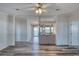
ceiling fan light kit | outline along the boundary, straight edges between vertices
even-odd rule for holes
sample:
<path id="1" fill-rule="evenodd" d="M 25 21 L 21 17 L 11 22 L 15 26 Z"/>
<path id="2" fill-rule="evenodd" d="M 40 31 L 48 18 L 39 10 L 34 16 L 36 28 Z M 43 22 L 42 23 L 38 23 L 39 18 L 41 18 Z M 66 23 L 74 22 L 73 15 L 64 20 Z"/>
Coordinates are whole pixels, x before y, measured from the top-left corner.
<path id="1" fill-rule="evenodd" d="M 43 8 L 44 4 L 42 3 L 38 3 L 36 4 L 34 9 L 35 9 L 36 14 L 42 14 L 45 10 L 45 8 Z"/>
<path id="2" fill-rule="evenodd" d="M 34 11 L 38 14 L 42 14 L 43 10 L 40 8 Z"/>

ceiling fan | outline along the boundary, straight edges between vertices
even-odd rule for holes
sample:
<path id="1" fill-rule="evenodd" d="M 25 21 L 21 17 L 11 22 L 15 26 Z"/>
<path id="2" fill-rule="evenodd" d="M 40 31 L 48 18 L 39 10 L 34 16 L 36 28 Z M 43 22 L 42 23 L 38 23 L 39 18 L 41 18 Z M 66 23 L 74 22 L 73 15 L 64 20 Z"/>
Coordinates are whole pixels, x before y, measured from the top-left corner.
<path id="1" fill-rule="evenodd" d="M 36 4 L 35 5 L 33 9 L 33 11 L 34 9 L 37 14 L 42 14 L 43 12 L 47 12 L 46 8 L 48 7 L 42 3 L 38 3 Z"/>
<path id="2" fill-rule="evenodd" d="M 35 4 L 29 7 L 30 8 L 25 7 L 27 8 L 16 9 L 17 11 L 22 10 L 26 10 L 24 11 L 28 10 L 32 10 L 35 11 L 36 14 L 42 14 L 43 12 L 47 12 L 47 8 L 46 10 L 47 6 L 45 3 L 35 3 Z"/>

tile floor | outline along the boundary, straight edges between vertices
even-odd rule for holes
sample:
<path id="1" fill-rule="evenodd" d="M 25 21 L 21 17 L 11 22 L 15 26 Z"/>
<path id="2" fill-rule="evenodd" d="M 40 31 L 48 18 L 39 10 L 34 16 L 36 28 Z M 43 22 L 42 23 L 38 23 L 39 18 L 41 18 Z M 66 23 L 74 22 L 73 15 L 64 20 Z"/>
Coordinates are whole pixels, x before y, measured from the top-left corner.
<path id="1" fill-rule="evenodd" d="M 11 46 L 4 49 L 0 51 L 0 56 L 78 56 L 79 54 L 79 49 L 71 48 L 67 48 L 67 46 L 62 46 L 48 45 L 41 45 L 28 43 L 24 42 L 26 43 L 22 42 L 24 43 L 20 42 L 17 42 L 15 46 Z"/>

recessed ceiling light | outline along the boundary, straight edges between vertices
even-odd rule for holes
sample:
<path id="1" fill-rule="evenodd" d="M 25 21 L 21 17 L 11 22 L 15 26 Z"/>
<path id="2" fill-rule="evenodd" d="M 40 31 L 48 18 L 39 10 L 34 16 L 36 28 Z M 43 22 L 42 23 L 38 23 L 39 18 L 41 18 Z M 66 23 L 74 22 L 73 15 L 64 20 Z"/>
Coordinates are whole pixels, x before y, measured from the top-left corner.
<path id="1" fill-rule="evenodd" d="M 17 10 L 21 10 L 17 8 L 16 10 L 19 11 Z"/>
<path id="2" fill-rule="evenodd" d="M 56 9 L 56 11 L 59 11 L 61 9 Z"/>

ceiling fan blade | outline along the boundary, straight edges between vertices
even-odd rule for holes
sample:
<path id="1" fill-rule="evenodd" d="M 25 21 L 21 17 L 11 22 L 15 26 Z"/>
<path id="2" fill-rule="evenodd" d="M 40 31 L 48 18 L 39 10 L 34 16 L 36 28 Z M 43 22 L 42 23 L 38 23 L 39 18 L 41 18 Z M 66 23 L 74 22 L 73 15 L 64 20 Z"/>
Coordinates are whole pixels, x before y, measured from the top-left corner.
<path id="1" fill-rule="evenodd" d="M 40 6 L 39 5 L 38 3 L 33 4 L 35 3 L 31 4 L 29 7 L 29 4 L 26 8 L 25 6 L 22 8 L 16 10 L 18 11 L 33 11 L 38 10 L 36 9 Z M 42 3 L 40 7 L 42 8 L 43 12 L 48 13 L 47 8 L 49 5 L 50 4 L 43 3 L 45 4 Z"/>
<path id="2" fill-rule="evenodd" d="M 45 9 L 47 8 L 47 5 L 43 5 L 42 8 Z"/>
<path id="3" fill-rule="evenodd" d="M 43 10 L 43 12 L 47 12 L 47 10 Z"/>
<path id="4" fill-rule="evenodd" d="M 26 10 L 30 11 L 34 9 L 35 8 L 28 8 L 24 9 L 19 9 L 19 11 L 28 11 Z"/>
<path id="5" fill-rule="evenodd" d="M 33 5 L 36 7 L 39 7 L 39 4 L 37 3 Z"/>

